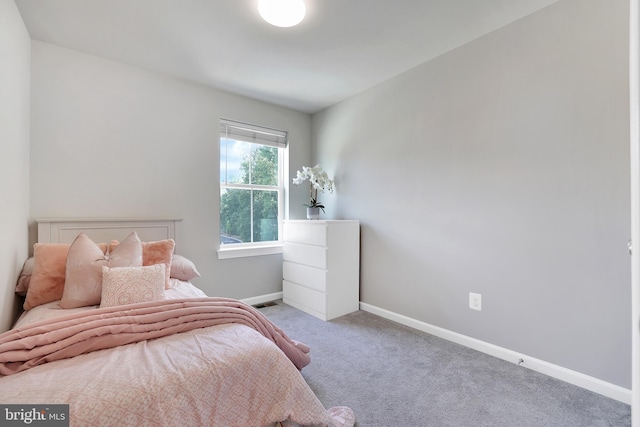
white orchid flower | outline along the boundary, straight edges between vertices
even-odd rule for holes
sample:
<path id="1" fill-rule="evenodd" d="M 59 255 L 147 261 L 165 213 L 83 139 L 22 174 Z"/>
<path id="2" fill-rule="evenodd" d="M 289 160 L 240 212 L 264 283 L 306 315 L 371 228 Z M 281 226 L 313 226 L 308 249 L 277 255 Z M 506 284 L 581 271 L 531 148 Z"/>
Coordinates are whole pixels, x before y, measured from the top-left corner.
<path id="1" fill-rule="evenodd" d="M 310 187 L 310 204 L 305 205 L 309 207 L 320 207 L 324 212 L 324 207 L 317 199 L 317 195 L 318 191 L 324 192 L 326 190 L 333 194 L 334 188 L 334 184 L 325 171 L 323 171 L 320 165 L 316 165 L 313 167 L 303 166 L 301 172 L 300 170 L 296 172 L 296 176 L 293 180 L 293 184 L 299 185 L 308 179 Z"/>

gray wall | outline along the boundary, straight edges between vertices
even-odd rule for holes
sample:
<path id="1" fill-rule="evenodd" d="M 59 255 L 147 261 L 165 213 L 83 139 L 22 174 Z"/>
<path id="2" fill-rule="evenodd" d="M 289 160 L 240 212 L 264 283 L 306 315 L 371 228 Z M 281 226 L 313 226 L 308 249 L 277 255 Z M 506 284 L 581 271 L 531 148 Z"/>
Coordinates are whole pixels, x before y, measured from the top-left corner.
<path id="1" fill-rule="evenodd" d="M 313 158 L 335 174 L 338 193 L 323 197 L 330 217 L 361 219 L 361 301 L 506 348 L 630 389 L 630 262 L 626 247 L 630 234 L 628 111 L 628 1 L 564 0 L 420 66 L 313 116 Z M 484 310 L 479 312 L 468 309 L 468 292 L 482 293 Z"/>
<path id="2" fill-rule="evenodd" d="M 623 386 L 630 387 L 629 262 L 625 246 L 629 236 L 627 49 L 627 1 L 563 0 L 550 7 L 388 81 L 312 117 L 300 113 L 36 41 L 32 42 L 32 84 L 31 219 L 42 216 L 174 216 L 184 218 L 178 250 L 195 261 L 205 277 L 194 281 L 209 294 L 242 298 L 280 291 L 280 255 L 218 261 L 215 252 L 219 232 L 217 192 L 217 121 L 220 116 L 282 128 L 291 131 L 291 171 L 311 162 L 309 135 L 314 135 L 314 159 L 335 175 L 339 191 L 334 196 L 323 195 L 328 217 L 362 220 L 361 299 L 365 302 Z M 18 191 L 4 182 L 0 195 L 19 203 L 3 236 L 18 234 L 5 249 L 18 252 L 1 260 L 10 260 L 9 277 L 0 277 L 0 290 L 10 291 L 27 248 L 23 236 L 26 184 L 24 123 L 29 114 L 16 112 L 19 131 L 0 122 L 0 136 L 19 134 L 14 145 L 0 146 L 0 158 L 21 170 L 0 172 L 19 187 Z M 304 187 L 291 187 L 291 218 L 303 217 Z M 483 294 L 483 312 L 467 309 L 468 291 Z M 12 41 L 23 64 L 28 46 Z M 26 86 L 24 77 L 0 78 L 0 84 L 17 81 Z M 20 94 L 14 98 L 23 107 L 28 100 Z"/>
<path id="3" fill-rule="evenodd" d="M 29 201 L 29 94 L 30 72 L 30 39 L 13 0 L 0 0 L 0 234 L 2 238 L 0 242 L 0 333 L 10 328 L 16 314 L 14 292 L 18 275 L 27 256 Z"/>
<path id="4" fill-rule="evenodd" d="M 32 68 L 31 217 L 183 217 L 176 251 L 195 261 L 203 277 L 193 281 L 209 295 L 243 298 L 281 291 L 281 255 L 225 260 L 218 260 L 216 252 L 219 240 L 219 197 L 217 181 L 219 177 L 219 118 L 224 117 L 290 131 L 290 165 L 295 170 L 310 159 L 310 115 L 304 114 L 133 67 L 124 64 L 39 42 L 32 41 Z M 304 192 L 292 201 L 302 211 Z"/>

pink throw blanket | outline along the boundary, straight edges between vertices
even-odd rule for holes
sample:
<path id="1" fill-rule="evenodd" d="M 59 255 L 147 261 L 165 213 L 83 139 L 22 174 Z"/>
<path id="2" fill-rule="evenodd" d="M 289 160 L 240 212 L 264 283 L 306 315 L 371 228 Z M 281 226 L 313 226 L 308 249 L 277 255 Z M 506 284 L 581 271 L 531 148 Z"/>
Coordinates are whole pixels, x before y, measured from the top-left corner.
<path id="1" fill-rule="evenodd" d="M 206 327 L 229 323 L 238 323 L 251 327 L 273 342 L 282 350 L 299 370 L 310 362 L 309 349 L 306 345 L 292 340 L 259 311 L 248 305 L 236 300 L 224 298 L 185 298 L 105 308 L 72 314 L 14 329 L 0 334 L 0 375 L 8 375 L 16 373 L 41 364 L 90 352 Z"/>

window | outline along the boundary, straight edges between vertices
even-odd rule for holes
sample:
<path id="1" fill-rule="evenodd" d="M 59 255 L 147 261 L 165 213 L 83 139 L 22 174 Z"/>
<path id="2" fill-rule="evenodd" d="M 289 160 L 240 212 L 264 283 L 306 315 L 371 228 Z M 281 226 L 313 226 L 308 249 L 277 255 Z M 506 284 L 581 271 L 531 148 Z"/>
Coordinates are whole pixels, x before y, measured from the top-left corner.
<path id="1" fill-rule="evenodd" d="M 280 234 L 280 221 L 284 209 L 283 188 L 284 179 L 283 175 L 284 153 L 287 142 L 287 132 L 222 119 L 220 125 L 220 250 L 264 246 L 278 242 Z"/>

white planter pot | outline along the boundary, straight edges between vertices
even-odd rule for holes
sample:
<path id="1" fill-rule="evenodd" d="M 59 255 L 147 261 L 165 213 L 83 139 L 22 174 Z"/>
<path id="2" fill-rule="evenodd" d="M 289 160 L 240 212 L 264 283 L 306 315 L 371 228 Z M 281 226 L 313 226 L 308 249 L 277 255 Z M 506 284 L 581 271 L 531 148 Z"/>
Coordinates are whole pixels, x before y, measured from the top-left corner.
<path id="1" fill-rule="evenodd" d="M 318 220 L 320 215 L 320 208 L 318 207 L 308 207 L 307 210 L 307 219 L 312 220 Z"/>

